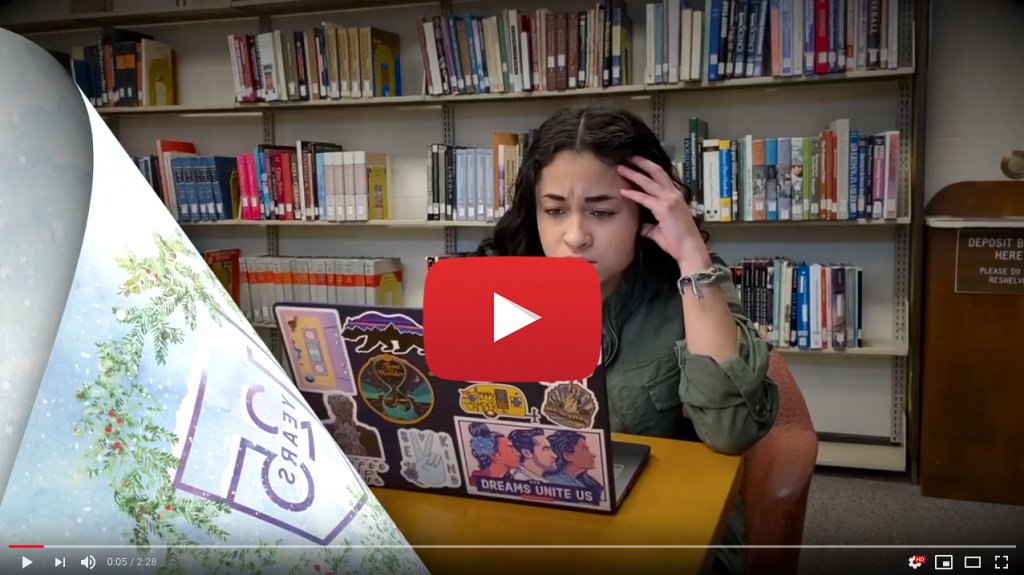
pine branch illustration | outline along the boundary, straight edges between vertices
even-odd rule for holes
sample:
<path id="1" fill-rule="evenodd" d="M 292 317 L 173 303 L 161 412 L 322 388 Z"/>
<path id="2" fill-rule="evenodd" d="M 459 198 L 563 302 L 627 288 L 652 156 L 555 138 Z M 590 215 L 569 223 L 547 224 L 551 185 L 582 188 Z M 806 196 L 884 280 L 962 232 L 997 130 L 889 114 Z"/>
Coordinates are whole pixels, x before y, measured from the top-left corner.
<path id="1" fill-rule="evenodd" d="M 85 451 L 86 471 L 90 477 L 107 477 L 111 486 L 115 506 L 134 520 L 125 536 L 141 550 L 148 548 L 154 539 L 172 544 L 196 544 L 173 520 L 178 519 L 215 540 L 226 541 L 230 534 L 218 525 L 218 518 L 230 512 L 227 506 L 210 500 L 175 497 L 169 475 L 181 462 L 169 450 L 178 441 L 174 431 L 156 423 L 153 417 L 165 409 L 137 379 L 146 351 L 147 338 L 152 342 L 153 356 L 158 364 L 165 365 L 173 346 L 185 341 L 185 332 L 170 322 L 179 309 L 189 329 L 196 330 L 200 308 L 218 323 L 222 312 L 219 301 L 209 294 L 210 282 L 200 281 L 192 266 L 206 265 L 192 254 L 191 249 L 179 236 L 167 241 L 157 234 L 156 243 L 160 249 L 156 256 L 140 257 L 132 253 L 116 259 L 127 276 L 117 292 L 124 297 L 154 294 L 142 305 L 112 309 L 116 320 L 130 329 L 117 340 L 96 343 L 100 365 L 96 379 L 76 390 L 76 398 L 84 404 L 84 414 L 74 425 L 74 434 L 91 439 Z M 213 555 L 168 550 L 162 573 L 182 572 L 184 556 L 190 555 L 211 567 L 217 563 Z M 251 554 L 238 566 L 250 570 L 268 556 L 265 552 Z"/>
<path id="2" fill-rule="evenodd" d="M 275 563 L 276 548 L 262 543 L 255 549 L 224 550 L 201 547 L 190 532 L 218 541 L 227 541 L 230 535 L 218 521 L 231 511 L 227 505 L 206 499 L 178 496 L 170 478 L 181 462 L 171 451 L 179 439 L 174 431 L 157 423 L 155 418 L 166 409 L 137 378 L 150 341 L 153 358 L 159 366 L 167 363 L 174 346 L 185 342 L 186 332 L 197 330 L 200 314 L 219 325 L 225 317 L 244 327 L 248 324 L 227 292 L 196 254 L 179 229 L 171 238 L 153 234 L 158 254 L 141 257 L 131 252 L 115 260 L 127 275 L 117 291 L 123 297 L 143 296 L 144 304 L 113 308 L 114 318 L 128 329 L 120 338 L 96 344 L 100 364 L 96 378 L 76 391 L 76 398 L 84 405 L 83 416 L 74 424 L 74 434 L 89 439 L 83 460 L 89 477 L 107 477 L 116 507 L 133 521 L 124 536 L 143 553 L 158 540 L 167 546 L 159 575 L 183 574 L 195 561 L 204 573 L 259 573 Z M 316 561 L 335 573 L 354 572 L 350 548 L 336 554 L 327 548 Z M 401 565 L 397 553 L 370 562 L 382 572 Z M 185 330 L 173 323 L 175 317 L 183 319 Z M 390 536 L 389 528 L 382 528 L 379 535 Z M 353 495 L 357 499 L 364 495 L 357 488 Z"/>

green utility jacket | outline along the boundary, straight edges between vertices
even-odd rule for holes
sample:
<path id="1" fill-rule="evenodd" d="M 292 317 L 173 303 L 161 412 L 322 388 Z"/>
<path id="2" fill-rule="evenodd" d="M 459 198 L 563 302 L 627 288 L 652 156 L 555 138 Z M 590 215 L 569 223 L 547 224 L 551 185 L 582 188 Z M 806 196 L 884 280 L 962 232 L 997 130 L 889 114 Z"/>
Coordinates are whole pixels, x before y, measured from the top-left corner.
<path id="1" fill-rule="evenodd" d="M 720 282 L 736 321 L 738 344 L 735 356 L 720 364 L 710 357 L 688 353 L 684 328 L 681 296 L 673 288 L 638 297 L 636 282 L 626 279 L 622 288 L 603 302 L 604 330 L 602 352 L 606 370 L 610 415 L 613 431 L 633 434 L 700 441 L 715 451 L 730 454 L 741 454 L 766 434 L 775 421 L 778 410 L 778 389 L 767 375 L 770 345 L 759 337 L 751 321 L 743 315 L 735 286 L 728 280 Z M 742 545 L 745 541 L 745 527 L 740 500 L 731 513 L 721 545 Z M 742 573 L 746 555 L 741 548 L 721 548 L 715 572 Z M 722 259 L 712 256 L 716 266 L 726 267 Z"/>

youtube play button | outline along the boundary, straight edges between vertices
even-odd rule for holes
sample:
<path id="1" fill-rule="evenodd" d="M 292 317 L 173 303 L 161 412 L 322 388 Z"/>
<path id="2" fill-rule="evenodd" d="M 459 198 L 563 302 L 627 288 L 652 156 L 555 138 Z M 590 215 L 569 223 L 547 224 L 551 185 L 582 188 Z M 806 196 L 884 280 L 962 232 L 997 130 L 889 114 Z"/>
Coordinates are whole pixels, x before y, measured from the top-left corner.
<path id="1" fill-rule="evenodd" d="M 514 333 L 540 319 L 540 316 L 494 292 L 493 317 L 493 341 L 497 342 L 509 335 Z"/>
<path id="2" fill-rule="evenodd" d="M 580 259 L 533 257 L 468 257 L 443 259 L 431 266 L 426 279 L 423 314 L 425 355 L 429 370 L 438 378 L 456 381 L 526 382 L 582 379 L 594 372 L 600 355 L 601 331 L 601 296 L 597 272 L 591 264 Z"/>

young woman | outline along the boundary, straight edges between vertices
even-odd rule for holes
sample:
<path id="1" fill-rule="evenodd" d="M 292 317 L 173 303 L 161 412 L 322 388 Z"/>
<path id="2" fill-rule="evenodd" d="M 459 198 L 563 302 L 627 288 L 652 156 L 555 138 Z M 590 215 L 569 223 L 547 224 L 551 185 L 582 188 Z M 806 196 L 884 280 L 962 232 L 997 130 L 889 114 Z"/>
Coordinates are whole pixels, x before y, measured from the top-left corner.
<path id="1" fill-rule="evenodd" d="M 481 243 L 478 255 L 518 255 L 584 258 L 595 266 L 602 285 L 603 315 L 602 359 L 605 365 L 613 431 L 702 441 L 715 451 L 739 455 L 766 434 L 777 416 L 778 391 L 767 376 L 769 345 L 759 337 L 752 324 L 743 314 L 727 265 L 705 245 L 706 236 L 690 211 L 690 192 L 682 184 L 656 135 L 636 115 L 619 108 L 579 107 L 560 110 L 543 123 L 525 155 L 516 183 L 511 207 L 496 225 L 493 237 Z M 716 555 L 715 573 L 742 573 L 745 555 L 741 548 L 726 547 Z M 732 511 L 722 545 L 743 545 L 745 535 L 741 502 Z"/>

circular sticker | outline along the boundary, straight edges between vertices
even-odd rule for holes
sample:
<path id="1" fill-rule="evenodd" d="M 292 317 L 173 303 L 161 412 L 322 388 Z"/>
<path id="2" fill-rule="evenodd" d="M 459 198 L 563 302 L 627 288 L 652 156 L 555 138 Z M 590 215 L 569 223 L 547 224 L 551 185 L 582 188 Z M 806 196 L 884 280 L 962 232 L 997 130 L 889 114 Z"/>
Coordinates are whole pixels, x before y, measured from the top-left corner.
<path id="1" fill-rule="evenodd" d="M 434 405 L 434 392 L 427 377 L 412 364 L 402 358 L 389 354 L 383 354 L 371 358 L 361 369 L 358 377 L 359 393 L 370 409 L 387 421 L 398 424 L 414 424 L 421 421 L 429 415 Z"/>

